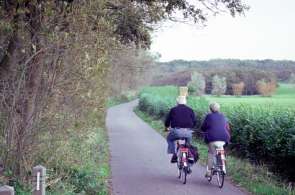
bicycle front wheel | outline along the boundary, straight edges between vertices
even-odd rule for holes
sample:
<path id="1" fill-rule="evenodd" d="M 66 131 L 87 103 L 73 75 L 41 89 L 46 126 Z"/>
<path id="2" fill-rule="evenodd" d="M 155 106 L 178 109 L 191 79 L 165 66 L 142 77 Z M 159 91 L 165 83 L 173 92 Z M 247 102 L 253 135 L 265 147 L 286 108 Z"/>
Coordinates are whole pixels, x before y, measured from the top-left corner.
<path id="1" fill-rule="evenodd" d="M 224 183 L 224 173 L 222 171 L 218 171 L 216 172 L 217 180 L 217 181 L 219 188 L 222 188 Z"/>
<path id="2" fill-rule="evenodd" d="M 207 177 L 208 182 L 211 182 L 212 178 L 212 174 L 211 176 Z"/>

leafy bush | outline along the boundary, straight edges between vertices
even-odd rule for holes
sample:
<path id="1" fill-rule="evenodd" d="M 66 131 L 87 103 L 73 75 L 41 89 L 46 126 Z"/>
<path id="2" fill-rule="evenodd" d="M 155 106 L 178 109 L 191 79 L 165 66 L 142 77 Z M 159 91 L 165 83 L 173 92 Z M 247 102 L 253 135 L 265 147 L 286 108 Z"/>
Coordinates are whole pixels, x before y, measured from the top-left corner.
<path id="1" fill-rule="evenodd" d="M 163 97 L 155 96 L 150 94 L 144 93 L 143 92 L 140 96 L 139 105 L 139 109 L 147 113 L 155 118 L 164 118 L 168 112 L 169 112 L 170 108 L 174 106 L 176 102 L 174 96 L 167 97 Z"/>

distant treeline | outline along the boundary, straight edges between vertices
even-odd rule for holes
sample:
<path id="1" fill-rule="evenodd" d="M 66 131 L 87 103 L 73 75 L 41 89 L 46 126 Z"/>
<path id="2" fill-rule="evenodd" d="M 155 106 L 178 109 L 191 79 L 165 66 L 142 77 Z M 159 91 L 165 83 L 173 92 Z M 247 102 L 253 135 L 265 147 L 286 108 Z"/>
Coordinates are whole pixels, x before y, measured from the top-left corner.
<path id="1" fill-rule="evenodd" d="M 246 60 L 224 59 L 215 59 L 217 60 L 201 61 L 192 61 L 176 60 L 169 62 L 159 63 L 157 67 L 157 74 L 154 78 L 153 85 L 174 85 L 183 86 L 187 84 L 191 79 L 191 74 L 193 71 L 197 71 L 201 73 L 205 76 L 206 82 L 206 90 L 207 94 L 211 89 L 212 83 L 211 84 L 213 75 L 218 75 L 226 77 L 227 83 L 227 94 L 232 94 L 232 84 L 243 82 L 245 83 L 245 89 L 243 94 L 248 95 L 258 94 L 257 93 L 256 85 L 257 81 L 263 79 L 267 81 L 276 81 L 283 82 L 288 81 L 292 73 L 295 73 L 295 61 L 291 61 L 263 60 Z"/>
<path id="2" fill-rule="evenodd" d="M 264 60 L 248 60 L 228 59 L 214 59 L 216 60 L 202 61 L 193 61 L 177 60 L 166 62 L 159 63 L 159 67 L 162 71 L 167 72 L 175 72 L 182 71 L 188 69 L 235 69 L 239 68 L 256 69 L 264 70 L 265 71 L 275 73 L 278 80 L 282 81 L 287 80 L 292 72 L 295 73 L 295 61 L 287 60 L 272 60 L 268 59 Z"/>
<path id="3" fill-rule="evenodd" d="M 176 60 L 168 62 L 159 63 L 159 68 L 164 72 L 176 72 L 185 70 L 190 69 L 200 69 L 198 70 L 205 69 L 237 69 L 241 68 L 252 69 L 258 69 L 274 73 L 279 81 L 283 81 L 287 80 L 292 72 L 295 73 L 295 61 L 287 60 L 273 60 L 269 59 L 263 60 L 250 60 L 228 59 L 213 59 L 215 60 L 203 61 L 194 61 Z"/>

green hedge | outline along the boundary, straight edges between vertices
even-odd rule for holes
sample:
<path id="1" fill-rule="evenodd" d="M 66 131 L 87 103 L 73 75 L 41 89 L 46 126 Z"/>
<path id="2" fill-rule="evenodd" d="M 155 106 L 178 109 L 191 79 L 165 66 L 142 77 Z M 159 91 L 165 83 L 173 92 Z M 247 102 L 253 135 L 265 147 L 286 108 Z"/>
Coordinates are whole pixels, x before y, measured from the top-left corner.
<path id="1" fill-rule="evenodd" d="M 294 182 L 295 178 L 295 170 L 293 166 L 295 162 L 295 111 L 292 109 L 287 109 L 269 105 L 258 105 L 241 104 L 232 106 L 226 105 L 222 107 L 222 111 L 230 121 L 232 132 L 231 147 L 240 156 L 248 158 L 253 162 L 267 164 L 271 167 L 273 171 L 279 173 Z M 176 97 L 178 93 L 177 88 L 172 89 L 172 87 L 150 87 L 145 89 L 140 93 L 139 108 L 141 111 L 145 112 L 154 117 L 164 119 L 170 108 L 176 105 Z M 193 108 L 197 116 L 199 127 L 208 111 L 208 102 L 205 98 L 193 97 L 189 97 L 188 101 L 188 105 Z"/>
<path id="2" fill-rule="evenodd" d="M 238 105 L 240 106 L 226 107 L 224 108 L 224 112 L 229 119 L 233 130 L 232 135 L 233 148 L 241 155 L 248 158 L 257 163 L 265 163 L 271 166 L 274 171 L 286 176 L 291 180 L 295 180 L 295 170 L 293 166 L 295 162 L 295 114 L 294 110 L 279 109 L 279 108 L 272 109 L 271 107 L 256 107 L 248 105 Z"/>

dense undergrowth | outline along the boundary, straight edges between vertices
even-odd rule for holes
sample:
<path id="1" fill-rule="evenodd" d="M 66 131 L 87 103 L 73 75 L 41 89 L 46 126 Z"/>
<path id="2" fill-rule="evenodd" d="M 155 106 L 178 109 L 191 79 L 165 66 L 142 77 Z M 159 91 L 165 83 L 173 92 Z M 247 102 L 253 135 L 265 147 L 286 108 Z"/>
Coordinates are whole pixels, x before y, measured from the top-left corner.
<path id="1" fill-rule="evenodd" d="M 108 141 L 106 129 L 97 126 L 97 115 L 93 114 L 89 119 L 88 123 L 88 127 L 83 127 L 78 124 L 72 129 L 68 129 L 62 139 L 55 140 L 54 145 L 50 141 L 50 135 L 44 135 L 43 142 L 40 147 L 44 149 L 42 154 L 39 155 L 39 159 L 36 159 L 39 163 L 47 168 L 46 173 L 46 194 L 55 195 L 59 195 L 90 194 L 105 195 L 109 194 L 109 177 L 110 173 L 109 160 Z M 15 187 L 16 194 L 27 195 L 31 194 L 31 190 L 32 185 L 27 183 L 25 184 L 20 182 L 17 178 L 13 177 L 12 173 L 9 170 L 4 172 L 4 175 L 0 179 L 0 183 L 4 184 L 8 182 L 8 184 Z M 51 151 L 55 149 L 55 153 Z"/>

